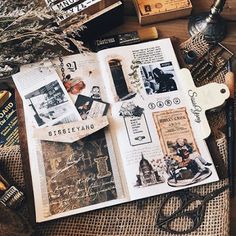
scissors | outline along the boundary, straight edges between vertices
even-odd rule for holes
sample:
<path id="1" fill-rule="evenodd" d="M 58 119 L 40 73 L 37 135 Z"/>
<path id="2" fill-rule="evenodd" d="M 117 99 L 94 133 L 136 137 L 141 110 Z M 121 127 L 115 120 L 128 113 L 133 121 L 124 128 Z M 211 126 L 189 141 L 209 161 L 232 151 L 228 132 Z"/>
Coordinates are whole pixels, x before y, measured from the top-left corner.
<path id="1" fill-rule="evenodd" d="M 226 190 L 230 185 L 226 185 L 211 192 L 205 196 L 200 196 L 199 194 L 191 192 L 187 190 L 180 191 L 169 194 L 167 198 L 163 201 L 159 210 L 157 214 L 157 219 L 156 223 L 159 228 L 166 231 L 170 233 L 181 234 L 189 233 L 196 230 L 200 226 L 204 219 L 206 204 L 211 200 Z M 173 204 L 170 203 L 174 201 L 174 199 L 176 203 L 176 197 L 178 200 L 178 205 L 176 209 L 172 210 L 172 212 L 168 214 L 165 211 L 169 210 L 168 206 L 171 206 L 173 209 Z M 178 230 L 173 226 L 178 222 L 183 226 L 183 230 Z"/>

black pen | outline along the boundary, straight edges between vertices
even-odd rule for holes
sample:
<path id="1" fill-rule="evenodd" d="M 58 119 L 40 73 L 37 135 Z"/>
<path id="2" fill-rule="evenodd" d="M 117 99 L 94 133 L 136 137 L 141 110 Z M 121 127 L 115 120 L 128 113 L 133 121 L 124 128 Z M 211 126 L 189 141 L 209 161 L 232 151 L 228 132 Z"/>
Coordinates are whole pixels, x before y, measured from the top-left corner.
<path id="1" fill-rule="evenodd" d="M 227 100 L 226 107 L 226 117 L 227 145 L 228 166 L 228 168 L 229 186 L 230 192 L 230 196 L 233 197 L 234 195 L 234 170 L 233 172 L 234 166 L 234 157 L 235 153 L 234 146 L 234 81 L 235 77 L 233 72 L 228 72 L 225 76 L 225 81 L 230 91 L 230 96 Z"/>

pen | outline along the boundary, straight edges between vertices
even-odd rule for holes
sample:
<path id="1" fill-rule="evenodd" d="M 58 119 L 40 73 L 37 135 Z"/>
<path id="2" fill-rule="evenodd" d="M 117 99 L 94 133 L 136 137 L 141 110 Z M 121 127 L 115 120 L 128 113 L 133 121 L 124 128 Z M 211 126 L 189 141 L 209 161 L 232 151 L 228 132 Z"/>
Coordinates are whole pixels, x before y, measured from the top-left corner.
<path id="1" fill-rule="evenodd" d="M 228 174 L 229 182 L 230 196 L 233 197 L 234 195 L 234 174 L 233 170 L 234 164 L 234 156 L 235 152 L 234 147 L 234 82 L 235 76 L 233 72 L 227 72 L 225 76 L 225 81 L 230 91 L 230 96 L 227 100 L 226 107 L 226 121 L 227 141 L 227 146 L 228 166 Z"/>

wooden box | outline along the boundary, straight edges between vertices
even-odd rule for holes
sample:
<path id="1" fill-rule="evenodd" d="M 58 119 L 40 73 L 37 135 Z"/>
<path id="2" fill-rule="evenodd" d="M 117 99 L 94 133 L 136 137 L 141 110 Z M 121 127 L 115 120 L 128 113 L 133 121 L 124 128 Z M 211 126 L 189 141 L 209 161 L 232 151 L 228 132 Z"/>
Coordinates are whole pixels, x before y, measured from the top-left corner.
<path id="1" fill-rule="evenodd" d="M 140 24 L 143 25 L 149 24 L 162 21 L 169 20 L 186 16 L 190 15 L 192 9 L 192 5 L 190 1 L 188 0 L 133 0 L 136 9 Z"/>

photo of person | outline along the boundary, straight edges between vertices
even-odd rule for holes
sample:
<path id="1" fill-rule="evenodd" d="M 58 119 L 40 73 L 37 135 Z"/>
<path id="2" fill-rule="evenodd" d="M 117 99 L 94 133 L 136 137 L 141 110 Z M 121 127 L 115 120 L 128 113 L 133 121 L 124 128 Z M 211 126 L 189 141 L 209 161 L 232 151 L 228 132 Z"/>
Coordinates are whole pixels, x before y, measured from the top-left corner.
<path id="1" fill-rule="evenodd" d="M 175 80 L 175 73 L 171 62 L 165 62 L 167 63 L 163 63 L 157 64 L 158 63 L 148 65 L 144 65 L 140 67 L 145 90 L 147 94 L 151 95 L 151 94 L 168 92 L 177 90 L 177 86 Z"/>
<path id="2" fill-rule="evenodd" d="M 207 162 L 204 158 L 199 155 L 197 156 L 192 155 L 193 153 L 193 147 L 188 143 L 187 139 L 178 138 L 176 141 L 175 150 L 176 150 L 176 154 L 184 159 L 190 158 L 191 159 L 196 161 L 200 169 L 203 170 L 205 169 L 204 166 L 211 166 L 212 164 Z"/>
<path id="3" fill-rule="evenodd" d="M 100 87 L 98 86 L 93 86 L 91 90 L 91 98 L 92 98 L 96 100 L 100 100 L 101 102 L 101 98 Z"/>
<path id="4" fill-rule="evenodd" d="M 78 95 L 77 99 L 75 103 L 76 108 L 78 111 L 82 119 L 85 120 L 88 118 L 95 118 L 101 116 L 106 115 L 106 114 L 108 110 L 109 104 L 102 101 L 98 99 L 96 99 L 82 95 Z M 101 90 L 97 90 L 95 91 L 99 91 Z M 95 97 L 98 98 L 98 96 Z M 96 87 L 98 87 L 97 85 Z"/>

